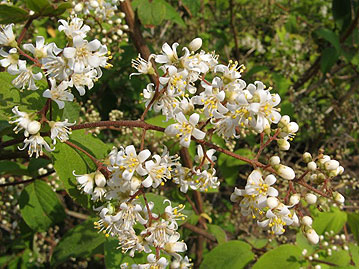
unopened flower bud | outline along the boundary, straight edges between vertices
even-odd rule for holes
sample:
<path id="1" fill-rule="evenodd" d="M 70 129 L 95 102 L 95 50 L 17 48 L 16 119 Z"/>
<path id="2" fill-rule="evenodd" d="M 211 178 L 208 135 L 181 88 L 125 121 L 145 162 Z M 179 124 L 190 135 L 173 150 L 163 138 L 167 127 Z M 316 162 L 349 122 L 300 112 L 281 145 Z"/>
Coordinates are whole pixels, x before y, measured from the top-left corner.
<path id="1" fill-rule="evenodd" d="M 277 207 L 279 203 L 279 200 L 275 197 L 269 197 L 267 200 L 267 204 L 270 209 Z"/>
<path id="2" fill-rule="evenodd" d="M 306 236 L 309 242 L 313 244 L 317 244 L 319 241 L 319 237 L 315 230 L 314 229 L 310 229 L 306 232 Z"/>
<path id="3" fill-rule="evenodd" d="M 339 166 L 339 162 L 335 160 L 330 160 L 324 163 L 324 165 L 326 170 L 336 170 Z"/>
<path id="4" fill-rule="evenodd" d="M 99 5 L 98 1 L 94 0 L 92 1 L 90 1 L 90 5 L 92 8 L 96 8 L 100 6 Z"/>
<path id="5" fill-rule="evenodd" d="M 317 165 L 314 161 L 310 161 L 307 165 L 308 169 L 311 171 L 315 171 L 317 169 Z"/>
<path id="6" fill-rule="evenodd" d="M 339 175 L 343 174 L 344 170 L 345 169 L 341 166 L 340 165 L 337 169 L 337 175 Z"/>
<path id="7" fill-rule="evenodd" d="M 277 170 L 278 174 L 283 178 L 289 180 L 291 180 L 295 178 L 295 174 L 293 169 L 287 166 L 283 165 L 279 164 L 281 165 L 278 165 Z"/>
<path id="8" fill-rule="evenodd" d="M 280 158 L 277 156 L 272 156 L 269 161 L 270 165 L 273 166 L 280 164 Z"/>
<path id="9" fill-rule="evenodd" d="M 32 121 L 28 123 L 27 128 L 28 133 L 32 135 L 35 134 L 36 134 L 40 131 L 41 127 L 41 123 L 37 121 Z"/>
<path id="10" fill-rule="evenodd" d="M 74 10 L 76 12 L 81 12 L 83 8 L 83 3 L 79 3 L 75 5 Z"/>
<path id="11" fill-rule="evenodd" d="M 291 206 L 297 205 L 299 203 L 300 199 L 300 194 L 296 193 L 297 194 L 293 194 L 290 198 L 289 202 Z"/>
<path id="12" fill-rule="evenodd" d="M 311 227 L 311 226 L 313 222 L 311 217 L 309 216 L 304 216 L 301 221 L 303 225 L 305 225 L 309 227 Z"/>
<path id="13" fill-rule="evenodd" d="M 287 115 L 285 115 L 281 117 L 280 123 L 284 126 L 288 125 L 290 122 L 290 117 Z"/>
<path id="14" fill-rule="evenodd" d="M 333 199 L 337 202 L 341 204 L 344 204 L 345 200 L 344 196 L 338 192 L 333 192 Z"/>
<path id="15" fill-rule="evenodd" d="M 299 129 L 299 127 L 297 123 L 295 122 L 290 122 L 287 127 L 289 133 L 296 133 Z"/>
<path id="16" fill-rule="evenodd" d="M 142 183 L 142 181 L 136 177 L 134 175 L 131 179 L 131 190 L 133 191 L 137 191 L 141 185 Z"/>
<path id="17" fill-rule="evenodd" d="M 189 49 L 192 51 L 197 51 L 200 47 L 201 49 L 202 43 L 202 39 L 200 38 L 196 38 L 192 40 L 189 45 Z"/>
<path id="18" fill-rule="evenodd" d="M 287 151 L 285 150 L 289 150 L 290 146 L 290 143 L 285 139 L 278 139 L 277 141 L 278 147 L 279 145 L 280 150 Z"/>
<path id="19" fill-rule="evenodd" d="M 96 171 L 95 176 L 94 175 L 95 182 L 98 187 L 104 187 L 106 184 L 106 179 L 104 175 L 99 171 Z"/>
<path id="20" fill-rule="evenodd" d="M 313 194 L 309 193 L 307 193 L 305 197 L 306 202 L 309 204 L 315 204 L 317 201 L 317 196 Z"/>
<path id="21" fill-rule="evenodd" d="M 312 157 L 310 153 L 309 152 L 305 152 L 303 155 L 303 159 L 305 163 L 306 162 L 307 163 L 312 161 Z"/>

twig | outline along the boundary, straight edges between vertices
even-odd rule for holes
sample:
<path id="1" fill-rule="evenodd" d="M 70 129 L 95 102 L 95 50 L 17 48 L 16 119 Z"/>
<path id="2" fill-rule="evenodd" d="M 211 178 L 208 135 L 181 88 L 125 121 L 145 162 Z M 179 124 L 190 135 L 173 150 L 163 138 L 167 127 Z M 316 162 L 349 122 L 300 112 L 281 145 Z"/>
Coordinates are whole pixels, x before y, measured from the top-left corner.
<path id="1" fill-rule="evenodd" d="M 56 171 L 52 170 L 43 175 L 40 175 L 31 179 L 27 180 L 19 181 L 8 183 L 0 184 L 0 187 L 15 186 L 13 185 L 25 184 L 30 183 L 38 179 L 40 179 L 48 176 L 55 172 Z"/>
<path id="2" fill-rule="evenodd" d="M 208 239 L 212 241 L 216 241 L 216 238 L 211 234 L 210 234 L 206 231 L 198 227 L 188 223 L 184 223 L 183 225 L 182 223 L 182 227 L 183 227 L 192 231 L 203 236 Z"/>

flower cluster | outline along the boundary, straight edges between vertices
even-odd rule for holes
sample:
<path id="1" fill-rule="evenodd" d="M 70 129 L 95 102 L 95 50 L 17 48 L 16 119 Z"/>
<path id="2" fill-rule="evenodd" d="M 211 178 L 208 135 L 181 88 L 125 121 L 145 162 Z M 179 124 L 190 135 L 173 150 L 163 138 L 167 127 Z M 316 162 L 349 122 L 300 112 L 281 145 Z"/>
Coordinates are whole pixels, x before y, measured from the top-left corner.
<path id="1" fill-rule="evenodd" d="M 99 171 L 90 174 L 76 175 L 74 171 L 79 187 L 83 192 L 92 196 L 92 200 L 102 203 L 102 205 L 96 209 L 99 213 L 100 219 L 94 223 L 95 227 L 107 236 L 116 237 L 123 252 L 128 252 L 130 256 L 134 256 L 136 252 L 152 253 L 151 246 L 157 250 L 173 256 L 176 263 L 190 266 L 187 257 L 183 258 L 177 253 L 186 251 L 188 246 L 183 242 L 179 241 L 180 235 L 177 231 L 179 224 L 176 222 L 185 220 L 184 207 L 181 203 L 175 207 L 168 199 L 162 202 L 168 206 L 159 215 L 153 212 L 155 204 L 145 198 L 144 189 L 151 187 L 156 188 L 163 185 L 175 175 L 179 164 L 177 156 L 170 156 L 166 150 L 161 156 L 156 154 L 151 157 L 151 152 L 146 149 L 141 151 L 137 154 L 135 147 L 131 145 L 119 150 L 115 148 L 111 151 L 108 157 L 108 170 L 112 172 L 108 179 Z M 160 258 L 150 253 L 147 260 L 151 265 L 155 264 L 164 269 L 168 262 L 164 257 Z M 143 229 L 139 232 L 133 227 L 137 224 L 143 225 Z M 144 197 L 143 202 L 139 198 L 140 194 Z M 147 268 L 142 265 L 133 268 Z"/>
<path id="2" fill-rule="evenodd" d="M 64 32 L 69 41 L 68 46 L 63 49 L 58 48 L 54 42 L 47 44 L 43 36 L 37 36 L 35 46 L 32 44 L 23 44 L 23 49 L 31 53 L 33 57 L 25 53 L 17 44 L 15 40 L 15 36 L 12 29 L 13 25 L 8 25 L 0 29 L 0 47 L 0 56 L 4 58 L 0 60 L 0 64 L 11 74 L 17 76 L 12 82 L 15 87 L 21 89 L 37 90 L 38 88 L 35 81 L 42 79 L 44 73 L 51 86 L 43 92 L 42 96 L 50 99 L 57 103 L 59 109 L 63 109 L 66 101 L 74 101 L 74 96 L 71 92 L 71 88 L 74 86 L 80 95 L 85 95 L 86 89 L 91 89 L 96 81 L 102 76 L 101 67 L 107 68 L 112 66 L 106 62 L 109 58 L 107 47 L 103 45 L 96 39 L 89 42 L 85 39 L 87 34 L 90 30 L 89 26 L 84 24 L 82 19 L 73 16 L 69 22 L 64 20 L 59 20 L 59 31 Z M 28 113 L 20 111 L 18 107 L 14 107 L 12 111 L 14 114 L 13 119 L 9 122 L 17 124 L 14 129 L 15 133 L 24 130 L 25 141 L 23 149 L 27 148 L 30 156 L 34 154 L 37 157 L 43 154 L 43 146 L 48 152 L 53 150 L 39 133 L 45 121 L 49 126 L 51 131 L 50 136 L 54 145 L 56 144 L 56 138 L 62 142 L 66 141 L 70 133 L 70 127 L 75 123 L 69 123 L 67 119 L 63 121 L 48 121 L 44 116 L 37 122 L 35 113 Z M 33 65 L 27 67 L 27 60 L 20 60 L 19 52 L 33 61 Z M 46 113 L 49 108 L 46 104 L 43 113 Z M 7 52 L 3 49 L 10 46 L 12 48 Z"/>
<path id="3" fill-rule="evenodd" d="M 266 89 L 265 85 L 259 81 L 248 84 L 241 78 L 241 73 L 244 69 L 243 65 L 231 61 L 228 65 L 218 64 L 217 56 L 213 53 L 208 53 L 200 49 L 202 42 L 200 38 L 196 38 L 186 47 L 181 50 L 185 53 L 180 57 L 177 53 L 178 42 L 170 46 L 166 42 L 162 47 L 162 54 L 157 55 L 152 54 L 147 61 L 139 57 L 132 63 L 138 72 L 131 75 L 146 74 L 155 74 L 151 59 L 160 64 L 160 68 L 165 74 L 159 78 L 159 82 L 156 86 L 151 83 L 144 89 L 142 94 L 146 105 L 165 115 L 167 120 L 175 119 L 177 123 L 169 126 L 166 130 L 166 134 L 178 137 L 182 146 L 189 147 L 191 137 L 201 141 L 205 135 L 203 129 L 210 123 L 216 132 L 226 139 L 238 137 L 241 129 L 245 128 L 260 133 L 264 131 L 270 133 L 272 123 L 278 123 L 281 138 L 278 143 L 286 143 L 299 128 L 294 122 L 287 122 L 288 116 L 282 121 L 278 106 L 281 100 L 279 95 L 270 92 L 271 88 Z M 209 74 L 214 77 L 210 83 L 205 77 Z M 189 115 L 188 121 L 185 115 Z"/>

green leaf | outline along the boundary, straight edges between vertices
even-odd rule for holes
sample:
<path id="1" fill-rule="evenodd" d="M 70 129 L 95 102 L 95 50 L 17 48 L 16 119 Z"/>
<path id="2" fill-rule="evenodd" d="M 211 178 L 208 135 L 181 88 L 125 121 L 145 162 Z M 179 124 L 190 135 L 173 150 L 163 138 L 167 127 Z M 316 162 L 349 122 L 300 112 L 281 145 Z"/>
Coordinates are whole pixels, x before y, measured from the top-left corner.
<path id="1" fill-rule="evenodd" d="M 25 10 L 14 6 L 10 6 L 5 4 L 1 4 L 0 7 L 0 24 L 5 24 L 22 22 L 28 19 L 28 12 Z"/>
<path id="2" fill-rule="evenodd" d="M 351 22 L 351 1 L 349 0 L 333 0 L 332 3 L 332 10 L 334 19 L 339 28 L 343 31 L 344 30 L 348 27 Z"/>
<path id="3" fill-rule="evenodd" d="M 64 143 L 58 143 L 55 150 L 51 153 L 53 158 L 53 162 L 55 170 L 60 179 L 63 183 L 65 188 L 71 197 L 79 204 L 86 208 L 92 209 L 92 205 L 89 196 L 81 193 L 78 189 L 78 185 L 76 178 L 73 174 L 74 170 L 76 174 L 80 175 L 93 172 L 97 169 L 94 164 L 86 155 Z M 111 149 L 111 146 L 104 143 L 99 139 L 88 133 L 83 130 L 72 131 L 70 137 L 70 141 L 75 144 L 86 150 L 91 154 L 98 159 L 104 158 Z"/>
<path id="4" fill-rule="evenodd" d="M 352 259 L 356 266 L 359 267 L 359 246 L 356 245 L 352 243 L 349 243 L 349 250 L 350 254 L 352 257 Z"/>
<path id="5" fill-rule="evenodd" d="M 189 8 L 189 9 L 192 14 L 190 15 L 195 16 L 196 16 L 200 9 L 200 1 L 186 0 L 182 0 L 183 5 Z"/>
<path id="6" fill-rule="evenodd" d="M 325 28 L 319 28 L 321 29 L 317 29 L 315 32 L 318 36 L 324 39 L 330 43 L 337 51 L 338 55 L 341 52 L 341 48 L 339 38 L 339 36 L 335 33 L 329 29 Z"/>
<path id="7" fill-rule="evenodd" d="M 225 232 L 220 226 L 212 224 L 208 224 L 208 232 L 213 235 L 214 235 L 217 240 L 218 244 L 221 244 L 227 242 L 227 237 Z"/>
<path id="8" fill-rule="evenodd" d="M 37 158 L 31 158 L 27 169 L 29 174 L 34 177 L 37 176 L 38 176 L 38 170 L 41 168 L 45 168 L 50 162 L 50 160 L 41 158 L 35 159 Z"/>
<path id="9" fill-rule="evenodd" d="M 30 91 L 26 90 L 23 92 L 21 92 L 12 85 L 12 80 L 16 77 L 11 75 L 6 72 L 0 72 L 0 119 L 8 121 L 13 114 L 11 110 L 14 106 L 18 105 L 20 111 L 29 112 L 39 111 L 42 108 L 46 101 L 40 95 L 39 91 Z"/>
<path id="10" fill-rule="evenodd" d="M 68 9 L 72 8 L 72 4 L 70 3 L 63 2 L 61 3 L 53 4 L 47 0 L 26 0 L 26 4 L 28 8 L 36 12 L 36 14 L 40 15 L 41 16 L 58 16 L 65 12 Z"/>
<path id="11" fill-rule="evenodd" d="M 333 65 L 335 64 L 339 57 L 339 55 L 336 49 L 332 47 L 330 47 L 325 49 L 324 49 L 323 53 L 322 53 L 320 61 L 320 65 L 322 73 L 326 73 L 329 72 Z"/>
<path id="12" fill-rule="evenodd" d="M 285 244 L 267 252 L 259 258 L 252 268 L 254 269 L 271 268 L 288 268 L 293 269 L 302 267 L 302 253 L 301 255 L 302 250 L 298 247 L 293 245 Z"/>
<path id="13" fill-rule="evenodd" d="M 348 251 L 343 250 L 339 250 L 337 251 L 333 251 L 331 256 L 326 257 L 325 260 L 331 263 L 335 264 L 339 266 L 344 266 L 349 265 L 350 261 L 350 256 Z"/>
<path id="14" fill-rule="evenodd" d="M 313 223 L 313 227 L 316 231 L 318 234 L 322 234 L 327 231 L 327 232 L 334 231 L 335 234 L 339 233 L 342 229 L 347 219 L 347 214 L 337 208 L 333 207 L 330 212 L 318 212 L 316 216 L 312 219 L 314 219 Z"/>
<path id="15" fill-rule="evenodd" d="M 29 175 L 28 170 L 27 172 L 26 167 L 18 163 L 11 161 L 6 160 L 2 160 L 1 162 L 0 160 L 0 175 L 8 174 L 15 175 Z"/>
<path id="16" fill-rule="evenodd" d="M 38 13 L 41 13 L 46 9 L 50 8 L 50 2 L 47 0 L 26 0 L 26 4 L 29 9 L 34 11 Z"/>
<path id="17" fill-rule="evenodd" d="M 21 215 L 28 226 L 32 229 L 36 231 L 45 231 L 52 225 L 60 222 L 64 219 L 65 215 L 64 209 L 59 200 L 56 194 L 46 182 L 39 180 L 37 180 L 25 187 L 20 196 L 19 202 L 20 206 Z"/>
<path id="18" fill-rule="evenodd" d="M 166 8 L 162 1 L 158 0 L 151 1 L 143 0 L 141 1 L 136 1 L 134 4 L 137 10 L 139 18 L 144 25 L 158 25 L 162 22 L 165 17 L 166 13 Z"/>
<path id="19" fill-rule="evenodd" d="M 76 226 L 65 234 L 55 248 L 53 254 L 51 258 L 51 265 L 56 266 L 66 261 L 71 257 L 79 257 L 83 258 L 93 253 L 96 249 L 98 247 L 104 243 L 106 239 L 104 235 L 98 232 L 94 228 L 93 224 L 94 220 L 90 219 Z"/>
<path id="20" fill-rule="evenodd" d="M 355 239 L 359 242 L 359 214 L 355 213 L 347 213 L 347 218 L 348 224 L 352 233 L 353 234 Z"/>
<path id="21" fill-rule="evenodd" d="M 186 26 L 185 22 L 184 22 L 179 14 L 175 8 L 174 8 L 168 3 L 164 1 L 163 0 L 163 5 L 164 3 L 166 9 L 165 18 L 166 19 L 170 20 L 174 22 L 180 26 L 182 27 L 186 27 Z"/>
<path id="22" fill-rule="evenodd" d="M 205 256 L 203 261 L 201 265 L 200 264 L 200 269 L 210 268 L 213 269 L 224 269 L 222 268 L 231 269 L 235 269 L 244 268 L 248 263 L 254 259 L 254 255 L 249 244 L 241 241 L 230 241 L 219 245 L 212 250 Z"/>

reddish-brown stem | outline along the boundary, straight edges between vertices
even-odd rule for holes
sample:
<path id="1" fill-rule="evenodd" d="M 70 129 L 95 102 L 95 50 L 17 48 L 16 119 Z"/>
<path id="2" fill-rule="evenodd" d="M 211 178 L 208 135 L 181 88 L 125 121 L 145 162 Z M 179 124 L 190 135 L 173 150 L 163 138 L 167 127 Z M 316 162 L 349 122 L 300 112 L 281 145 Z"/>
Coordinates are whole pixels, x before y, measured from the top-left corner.
<path id="1" fill-rule="evenodd" d="M 141 139 L 141 143 L 140 150 L 141 152 L 144 148 L 145 139 L 146 133 L 147 130 L 145 129 L 143 129 Z"/>
<path id="2" fill-rule="evenodd" d="M 194 203 L 191 199 L 187 193 L 186 192 L 185 196 L 187 200 L 190 204 L 192 208 L 196 214 L 196 215 L 200 215 L 200 214 Z"/>
<path id="3" fill-rule="evenodd" d="M 36 66 L 40 67 L 42 66 L 40 62 L 36 59 L 32 57 L 23 51 L 19 48 L 17 48 L 17 50 L 20 54 L 24 56 L 30 60 L 33 61 Z"/>
<path id="4" fill-rule="evenodd" d="M 146 196 L 144 192 L 142 192 L 142 193 L 144 200 L 145 204 L 148 214 L 149 218 L 148 222 L 148 226 L 151 226 L 153 218 L 151 211 L 149 207 L 149 206 Z"/>
<path id="5" fill-rule="evenodd" d="M 275 140 L 278 135 L 280 131 L 280 129 L 277 129 L 277 130 L 273 136 L 268 138 L 268 140 L 264 143 L 263 144 L 264 140 L 264 133 L 259 134 L 261 135 L 261 139 L 260 148 L 257 154 L 255 159 L 258 160 L 258 159 L 260 155 L 264 149 L 265 148 L 274 140 Z"/>
<path id="6" fill-rule="evenodd" d="M 181 226 L 192 231 L 203 236 L 212 241 L 216 241 L 216 239 L 213 235 L 208 233 L 207 231 L 198 227 L 188 223 L 185 223 Z"/>
<path id="7" fill-rule="evenodd" d="M 39 16 L 31 16 L 26 23 L 24 27 L 21 32 L 17 41 L 18 46 L 19 46 L 24 38 L 26 33 L 30 26 L 33 20 L 37 18 Z"/>
<path id="8" fill-rule="evenodd" d="M 135 192 L 137 193 L 135 193 L 132 195 L 131 195 L 129 200 L 127 201 L 130 202 L 135 199 L 135 198 L 141 194 L 142 194 L 143 191 L 141 187 L 140 189 Z"/>
<path id="9" fill-rule="evenodd" d="M 41 115 L 41 118 L 40 123 L 46 122 L 47 120 L 46 116 L 47 112 L 49 109 L 51 103 L 51 99 L 47 99 L 47 100 L 44 106 L 44 107 L 37 113 Z"/>

